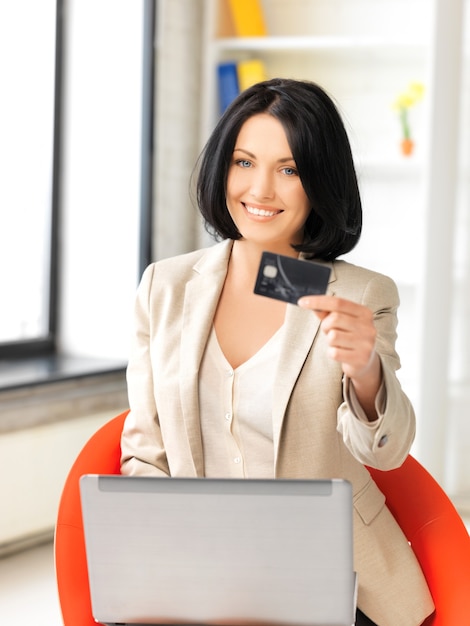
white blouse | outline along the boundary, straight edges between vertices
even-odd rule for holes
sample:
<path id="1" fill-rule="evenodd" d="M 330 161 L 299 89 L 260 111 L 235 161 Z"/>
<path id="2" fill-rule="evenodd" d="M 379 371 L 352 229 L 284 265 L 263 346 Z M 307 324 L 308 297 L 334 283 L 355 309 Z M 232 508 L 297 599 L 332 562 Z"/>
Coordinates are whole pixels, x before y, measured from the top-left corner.
<path id="1" fill-rule="evenodd" d="M 221 349 L 213 327 L 203 357 L 199 374 L 199 394 L 202 437 L 206 477 L 239 478 L 274 478 L 274 458 L 272 412 L 272 397 L 274 376 L 277 365 L 282 326 L 260 350 L 247 361 L 234 369 L 230 366 Z"/>

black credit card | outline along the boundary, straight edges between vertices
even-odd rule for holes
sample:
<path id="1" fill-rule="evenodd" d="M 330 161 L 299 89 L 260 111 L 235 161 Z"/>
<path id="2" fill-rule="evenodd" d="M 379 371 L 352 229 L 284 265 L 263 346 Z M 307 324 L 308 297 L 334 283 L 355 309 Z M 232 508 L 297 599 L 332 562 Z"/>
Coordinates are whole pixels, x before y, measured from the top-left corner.
<path id="1" fill-rule="evenodd" d="M 330 274 L 330 268 L 315 262 L 295 258 L 268 252 L 263 252 L 254 290 L 255 293 L 261 295 L 290 303 L 297 304 L 298 299 L 306 295 L 312 295 L 325 294 Z"/>

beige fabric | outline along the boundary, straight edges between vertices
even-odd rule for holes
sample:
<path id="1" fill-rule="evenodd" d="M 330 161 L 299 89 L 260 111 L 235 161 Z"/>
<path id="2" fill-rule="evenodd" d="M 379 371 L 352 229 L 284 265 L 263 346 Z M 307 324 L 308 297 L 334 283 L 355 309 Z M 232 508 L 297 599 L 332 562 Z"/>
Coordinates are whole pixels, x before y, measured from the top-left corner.
<path id="1" fill-rule="evenodd" d="M 433 609 L 432 601 L 420 569 L 409 545 L 385 505 L 385 501 L 363 464 L 386 470 L 399 466 L 408 453 L 415 431 L 414 412 L 395 375 L 399 362 L 395 350 L 398 296 L 394 283 L 386 277 L 341 261 L 333 262 L 328 292 L 362 303 L 373 310 L 378 334 L 376 347 L 381 359 L 384 377 L 381 417 L 373 425 L 358 419 L 346 401 L 350 394 L 348 380 L 342 382 L 341 366 L 327 357 L 325 339 L 319 329 L 319 321 L 312 312 L 288 304 L 274 385 L 273 406 L 273 432 L 275 476 L 279 478 L 346 478 L 353 484 L 354 512 L 355 565 L 359 581 L 358 605 L 378 626 L 418 626 Z M 146 269 L 137 296 L 135 314 L 136 333 L 128 369 L 128 388 L 131 411 L 126 421 L 122 438 L 122 472 L 133 475 L 144 474 L 182 476 L 204 476 L 204 465 L 198 394 L 198 372 L 225 277 L 232 244 L 227 241 L 210 248 L 158 262 Z"/>
<path id="2" fill-rule="evenodd" d="M 277 331 L 263 347 L 248 360 L 235 369 L 230 366 L 223 353 L 218 342 L 214 327 L 210 334 L 199 372 L 199 393 L 201 428 L 204 462 L 204 476 L 209 477 L 242 478 L 274 478 L 274 456 L 272 414 L 272 402 L 273 384 L 277 363 L 281 330 Z"/>

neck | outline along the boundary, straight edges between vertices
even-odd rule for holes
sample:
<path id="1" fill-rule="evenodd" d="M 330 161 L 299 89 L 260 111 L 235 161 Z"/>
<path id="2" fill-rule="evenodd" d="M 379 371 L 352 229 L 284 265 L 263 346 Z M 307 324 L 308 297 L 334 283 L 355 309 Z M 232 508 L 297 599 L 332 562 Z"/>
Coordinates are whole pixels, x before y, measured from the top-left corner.
<path id="1" fill-rule="evenodd" d="M 298 254 L 292 247 L 284 245 L 277 246 L 274 244 L 259 244 L 243 240 L 236 240 L 233 244 L 229 267 L 229 273 L 234 281 L 241 284 L 254 284 L 258 271 L 262 253 L 263 251 L 267 251 L 297 258 Z"/>
<path id="2" fill-rule="evenodd" d="M 233 245 L 229 266 L 229 272 L 233 278 L 242 283 L 248 281 L 253 282 L 256 277 L 263 250 L 259 247 L 252 245 L 245 241 L 236 240 Z"/>
<path id="3" fill-rule="evenodd" d="M 262 252 L 266 251 L 292 257 L 298 257 L 298 253 L 291 245 L 283 243 L 277 244 L 276 242 L 256 243 L 240 239 L 234 241 L 232 251 L 232 258 L 239 259 L 243 259 L 243 263 L 258 265 L 261 257 Z"/>

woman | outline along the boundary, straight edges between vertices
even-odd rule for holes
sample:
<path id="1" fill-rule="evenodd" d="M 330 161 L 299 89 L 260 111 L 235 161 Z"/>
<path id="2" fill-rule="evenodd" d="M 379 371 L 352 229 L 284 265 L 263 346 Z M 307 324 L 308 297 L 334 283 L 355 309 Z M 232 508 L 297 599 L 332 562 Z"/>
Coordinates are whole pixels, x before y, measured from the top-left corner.
<path id="1" fill-rule="evenodd" d="M 414 412 L 395 375 L 400 363 L 395 348 L 398 296 L 394 282 L 381 275 L 336 259 L 358 243 L 362 222 L 361 204 L 348 137 L 334 104 L 321 88 L 310 82 L 276 79 L 252 86 L 238 97 L 224 114 L 206 145 L 201 161 L 197 187 L 199 208 L 207 226 L 222 241 L 210 248 L 158 262 L 147 269 L 138 289 L 134 346 L 128 368 L 130 411 L 122 436 L 122 473 L 136 475 L 278 478 L 345 478 L 353 484 L 355 568 L 359 579 L 357 624 L 377 624 L 381 626 L 418 626 L 434 608 L 423 575 L 406 540 L 385 505 L 383 497 L 363 465 L 389 470 L 400 465 L 408 454 L 414 436 L 415 424 Z M 264 250 L 325 263 L 332 269 L 327 294 L 303 297 L 295 306 L 252 293 L 261 256 Z"/>

